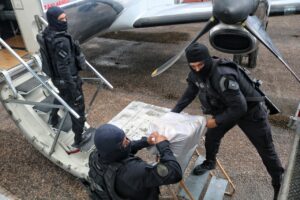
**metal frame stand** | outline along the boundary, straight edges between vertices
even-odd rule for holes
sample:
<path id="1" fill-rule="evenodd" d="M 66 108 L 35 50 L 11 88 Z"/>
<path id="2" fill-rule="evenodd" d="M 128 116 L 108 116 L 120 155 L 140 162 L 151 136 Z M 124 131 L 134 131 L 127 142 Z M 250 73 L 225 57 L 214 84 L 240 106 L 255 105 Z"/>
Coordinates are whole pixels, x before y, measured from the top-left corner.
<path id="1" fill-rule="evenodd" d="M 226 195 L 232 196 L 235 192 L 235 186 L 233 182 L 226 171 L 225 170 L 220 161 L 217 158 L 217 165 L 220 169 L 222 173 L 223 174 L 230 185 L 231 187 L 231 191 L 225 192 Z M 185 192 L 190 199 L 191 200 L 195 200 L 195 199 L 189 190 L 186 186 L 184 180 L 181 180 L 179 183 L 179 187 L 181 187 Z M 198 150 L 197 148 L 195 151 L 198 157 L 199 156 L 201 155 Z M 210 172 L 210 175 L 213 176 L 213 172 Z M 170 187 L 169 190 L 173 193 L 174 193 L 171 189 Z M 178 199 L 177 196 L 176 199 Z"/>
<path id="2" fill-rule="evenodd" d="M 221 171 L 222 173 L 223 174 L 230 185 L 231 187 L 231 191 L 229 191 L 225 192 L 226 195 L 231 196 L 234 194 L 236 189 L 234 184 L 232 180 L 226 171 L 221 163 L 217 157 L 216 160 L 217 165 Z M 198 150 L 199 149 L 196 149 L 196 153 L 199 157 L 201 155 Z M 212 170 L 210 173 L 211 177 L 213 174 Z M 205 140 L 204 137 L 203 140 Z"/>

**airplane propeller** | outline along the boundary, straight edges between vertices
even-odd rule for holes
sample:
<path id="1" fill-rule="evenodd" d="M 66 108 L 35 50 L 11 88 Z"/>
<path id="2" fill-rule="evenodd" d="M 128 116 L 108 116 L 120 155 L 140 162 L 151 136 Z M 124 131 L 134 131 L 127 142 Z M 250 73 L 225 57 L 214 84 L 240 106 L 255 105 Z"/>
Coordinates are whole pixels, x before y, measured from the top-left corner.
<path id="1" fill-rule="evenodd" d="M 291 73 L 297 80 L 300 84 L 300 79 L 296 74 L 285 61 L 279 51 L 273 43 L 271 39 L 267 33 L 263 28 L 259 19 L 255 16 L 249 16 L 245 22 L 244 27 L 255 37 L 267 48 L 278 58 Z"/>
<path id="2" fill-rule="evenodd" d="M 210 18 L 210 19 L 202 30 L 198 33 L 194 39 L 190 42 L 176 55 L 170 59 L 165 63 L 154 71 L 153 72 L 151 75 L 153 77 L 160 75 L 162 73 L 172 66 L 182 55 L 185 51 L 191 44 L 195 42 L 202 36 L 206 33 L 216 25 L 220 22 L 213 17 Z"/>
<path id="3" fill-rule="evenodd" d="M 253 14 L 256 10 L 258 5 L 258 0 L 240 0 L 238 4 L 233 0 L 213 0 L 213 15 L 202 30 L 197 34 L 195 38 L 184 47 L 180 52 L 154 71 L 151 76 L 154 77 L 161 74 L 173 65 L 181 56 L 190 45 L 198 40 L 202 36 L 209 31 L 220 22 L 224 24 L 229 25 L 239 24 L 242 26 L 267 48 L 278 58 L 297 80 L 300 84 L 300 78 L 296 74 L 285 61 L 279 51 L 273 43 L 271 39 L 265 30 L 260 20 Z"/>

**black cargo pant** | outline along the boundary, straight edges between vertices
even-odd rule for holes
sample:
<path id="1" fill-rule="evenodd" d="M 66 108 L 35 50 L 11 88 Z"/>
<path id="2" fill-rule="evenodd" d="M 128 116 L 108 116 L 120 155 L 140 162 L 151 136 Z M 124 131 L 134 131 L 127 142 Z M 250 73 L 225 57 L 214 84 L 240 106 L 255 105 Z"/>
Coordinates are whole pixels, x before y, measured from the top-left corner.
<path id="1" fill-rule="evenodd" d="M 58 84 L 55 84 L 55 85 L 59 91 L 59 94 L 74 111 L 77 112 L 80 117 L 81 118 L 77 119 L 71 114 L 70 113 L 72 124 L 72 131 L 73 131 L 75 135 L 74 140 L 75 144 L 79 144 L 80 143 L 82 139 L 82 135 L 85 121 L 86 121 L 85 116 L 85 110 L 84 97 L 82 89 L 82 85 L 83 83 L 80 77 L 76 77 L 78 78 L 75 78 L 76 82 L 76 87 L 77 91 L 81 94 L 82 98 L 78 101 L 76 103 L 72 97 L 72 94 L 69 88 L 63 86 Z M 53 109 L 51 115 L 56 116 L 59 109 Z M 55 104 L 60 104 L 58 100 L 56 99 L 55 98 L 54 103 Z"/>
<path id="2" fill-rule="evenodd" d="M 267 111 L 263 104 L 260 103 L 248 111 L 246 115 L 239 120 L 237 124 L 243 131 L 255 147 L 259 154 L 268 172 L 272 178 L 272 184 L 275 185 L 280 184 L 281 176 L 284 170 L 282 167 L 281 163 L 275 150 L 271 133 L 271 128 L 267 119 Z M 206 151 L 206 160 L 215 160 L 218 152 L 221 140 L 228 130 L 232 128 L 235 124 L 227 125 L 229 124 L 224 124 L 212 129 L 208 129 L 206 133 L 205 145 Z"/>

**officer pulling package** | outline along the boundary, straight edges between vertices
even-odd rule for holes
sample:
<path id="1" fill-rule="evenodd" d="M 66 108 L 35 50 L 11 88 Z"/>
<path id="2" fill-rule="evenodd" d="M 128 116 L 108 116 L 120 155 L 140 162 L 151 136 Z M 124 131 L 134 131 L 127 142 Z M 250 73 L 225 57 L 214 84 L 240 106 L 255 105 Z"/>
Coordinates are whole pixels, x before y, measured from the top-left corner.
<path id="1" fill-rule="evenodd" d="M 152 132 L 156 131 L 160 134 L 166 136 L 170 143 L 170 147 L 181 167 L 184 172 L 200 140 L 201 132 L 202 134 L 204 127 L 205 129 L 205 124 L 202 117 L 198 116 L 186 115 L 170 112 L 164 115 L 159 119 L 150 122 L 148 133 L 148 137 Z M 151 152 L 156 155 L 158 152 L 155 146 L 151 147 Z"/>
<path id="2" fill-rule="evenodd" d="M 170 146 L 182 169 L 184 171 L 190 160 L 204 130 L 206 124 L 204 116 L 193 116 L 182 113 L 181 114 L 170 112 L 170 109 L 157 106 L 136 101 L 133 101 L 109 122 L 110 123 L 122 129 L 130 140 L 138 140 L 145 136 L 149 136 L 154 130 L 166 136 L 170 142 Z M 152 148 L 150 151 L 155 152 Z"/>

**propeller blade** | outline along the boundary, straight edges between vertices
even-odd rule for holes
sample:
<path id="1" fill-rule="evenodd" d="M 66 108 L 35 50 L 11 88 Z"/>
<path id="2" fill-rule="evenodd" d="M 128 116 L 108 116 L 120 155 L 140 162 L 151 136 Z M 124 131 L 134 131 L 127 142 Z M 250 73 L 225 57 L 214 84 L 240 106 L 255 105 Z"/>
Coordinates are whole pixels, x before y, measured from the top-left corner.
<path id="1" fill-rule="evenodd" d="M 188 47 L 206 33 L 217 24 L 218 24 L 218 21 L 213 17 L 212 16 L 205 26 L 197 35 L 197 36 L 176 55 L 170 59 L 165 63 L 154 71 L 153 72 L 151 75 L 153 77 L 160 75 L 162 73 L 172 66 L 182 55 L 184 53 L 186 48 Z"/>
<path id="2" fill-rule="evenodd" d="M 266 47 L 278 58 L 291 73 L 297 80 L 300 84 L 300 79 L 297 75 L 290 67 L 283 58 L 279 51 L 273 43 L 271 39 L 267 33 L 264 29 L 259 19 L 255 16 L 249 16 L 245 22 L 245 28 L 251 33 Z"/>

